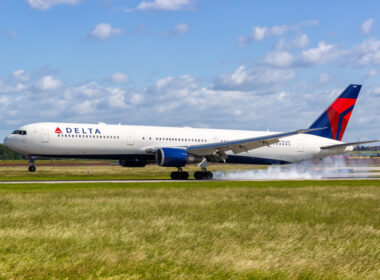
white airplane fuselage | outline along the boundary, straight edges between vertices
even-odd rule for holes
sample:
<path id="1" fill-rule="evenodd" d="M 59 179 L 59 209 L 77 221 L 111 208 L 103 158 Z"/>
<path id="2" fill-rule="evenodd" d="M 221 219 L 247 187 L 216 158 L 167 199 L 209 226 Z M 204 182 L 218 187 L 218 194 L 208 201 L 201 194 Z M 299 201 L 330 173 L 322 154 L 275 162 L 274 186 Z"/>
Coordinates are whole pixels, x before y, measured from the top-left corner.
<path id="1" fill-rule="evenodd" d="M 36 123 L 23 126 L 17 130 L 26 132 L 23 134 L 12 134 L 5 138 L 4 142 L 6 146 L 18 152 L 31 157 L 64 158 L 83 158 L 124 160 L 131 162 L 151 163 L 155 162 L 155 155 L 153 151 L 158 148 L 167 147 L 185 147 L 210 143 L 216 143 L 234 140 L 265 136 L 278 133 L 274 132 L 235 130 L 213 129 L 182 127 L 167 127 L 97 124 L 57 123 Z M 325 150 L 320 147 L 344 143 L 336 140 L 309 134 L 300 134 L 282 138 L 280 142 L 248 151 L 235 154 L 231 151 L 227 152 L 228 158 L 223 162 L 232 163 L 257 164 L 272 164 L 291 163 L 351 151 L 353 147 L 343 147 Z"/>

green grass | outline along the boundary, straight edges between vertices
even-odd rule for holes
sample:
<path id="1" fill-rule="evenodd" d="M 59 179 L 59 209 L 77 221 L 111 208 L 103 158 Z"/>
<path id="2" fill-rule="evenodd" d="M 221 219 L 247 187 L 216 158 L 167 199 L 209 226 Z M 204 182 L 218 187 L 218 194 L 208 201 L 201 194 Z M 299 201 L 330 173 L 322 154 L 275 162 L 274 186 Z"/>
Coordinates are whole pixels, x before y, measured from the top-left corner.
<path id="1" fill-rule="evenodd" d="M 121 184 L 104 183 L 92 184 L 66 184 L 0 185 L 0 279 L 11 279 L 223 279 L 380 279 L 380 190 L 378 181 L 360 180 L 352 181 L 218 182 L 156 183 Z"/>

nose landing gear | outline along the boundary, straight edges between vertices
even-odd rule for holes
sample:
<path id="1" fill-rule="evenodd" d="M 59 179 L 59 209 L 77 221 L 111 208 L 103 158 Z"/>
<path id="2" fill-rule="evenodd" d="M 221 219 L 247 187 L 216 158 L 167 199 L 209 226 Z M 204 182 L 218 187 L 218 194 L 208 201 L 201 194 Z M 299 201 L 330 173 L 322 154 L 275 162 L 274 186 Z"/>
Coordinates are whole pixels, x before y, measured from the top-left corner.
<path id="1" fill-rule="evenodd" d="M 179 167 L 178 169 L 179 170 L 175 172 L 171 172 L 170 177 L 171 175 L 171 179 L 176 180 L 187 180 L 189 176 L 189 173 L 185 171 L 181 170 L 183 169 Z"/>
<path id="2" fill-rule="evenodd" d="M 35 162 L 35 158 L 31 157 L 29 157 L 29 162 L 28 160 L 29 164 L 29 169 L 28 167 L 29 172 L 35 172 L 36 170 Z"/>

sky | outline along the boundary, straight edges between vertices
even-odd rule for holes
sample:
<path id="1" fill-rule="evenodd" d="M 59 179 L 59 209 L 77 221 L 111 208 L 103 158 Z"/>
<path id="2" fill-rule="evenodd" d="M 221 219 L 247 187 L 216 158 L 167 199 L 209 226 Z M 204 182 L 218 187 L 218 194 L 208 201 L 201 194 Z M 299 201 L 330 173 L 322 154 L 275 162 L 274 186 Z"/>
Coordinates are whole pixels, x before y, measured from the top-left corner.
<path id="1" fill-rule="evenodd" d="M 163 0 L 0 0 L 0 141 L 15 129 L 25 124 L 44 121 L 86 123 L 103 122 L 113 124 L 180 126 L 279 131 L 307 128 L 333 101 L 351 83 L 363 84 L 362 89 L 343 140 L 350 141 L 380 139 L 380 34 L 379 1 L 323 1 Z"/>

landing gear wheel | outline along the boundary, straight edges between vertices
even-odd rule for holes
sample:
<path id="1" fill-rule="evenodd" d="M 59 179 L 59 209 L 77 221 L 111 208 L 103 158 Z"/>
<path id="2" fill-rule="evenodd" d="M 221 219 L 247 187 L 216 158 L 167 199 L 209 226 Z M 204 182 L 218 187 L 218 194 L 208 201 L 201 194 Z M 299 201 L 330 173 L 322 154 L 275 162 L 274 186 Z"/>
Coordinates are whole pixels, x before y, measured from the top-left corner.
<path id="1" fill-rule="evenodd" d="M 194 173 L 194 177 L 196 180 L 211 179 L 213 178 L 213 173 L 209 171 L 197 171 Z"/>
<path id="2" fill-rule="evenodd" d="M 182 181 L 183 180 L 187 180 L 189 176 L 189 173 L 187 172 L 180 172 L 181 176 Z"/>
<path id="3" fill-rule="evenodd" d="M 34 165 L 30 165 L 28 169 L 30 173 L 31 172 L 35 172 L 36 171 L 36 167 Z"/>
<path id="4" fill-rule="evenodd" d="M 187 180 L 189 176 L 189 173 L 188 172 L 184 172 L 180 171 L 181 172 L 171 172 L 170 177 L 171 175 L 171 179 L 176 180 Z"/>
<path id="5" fill-rule="evenodd" d="M 197 180 L 202 180 L 203 178 L 203 172 L 199 171 L 196 171 L 194 174 L 194 178 Z"/>

